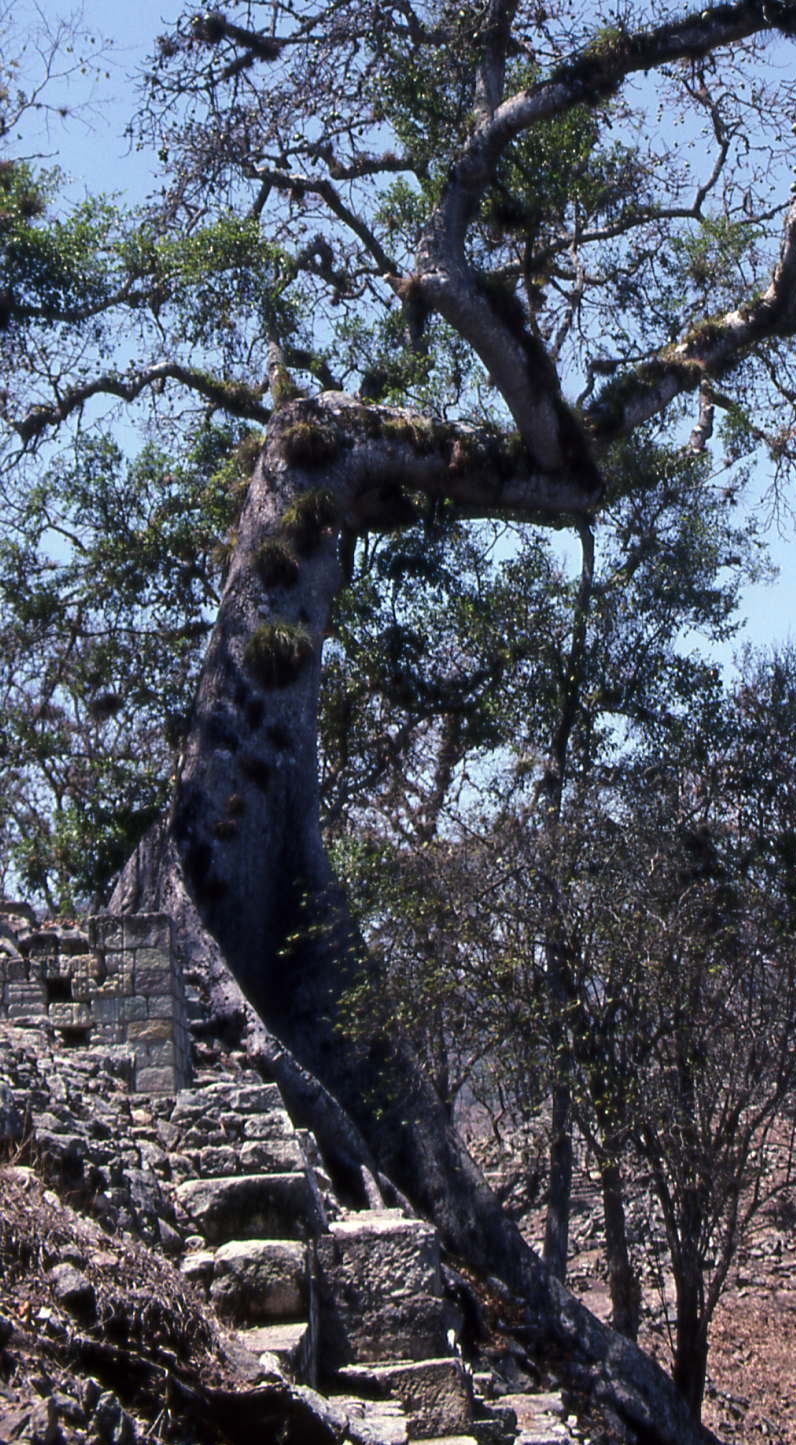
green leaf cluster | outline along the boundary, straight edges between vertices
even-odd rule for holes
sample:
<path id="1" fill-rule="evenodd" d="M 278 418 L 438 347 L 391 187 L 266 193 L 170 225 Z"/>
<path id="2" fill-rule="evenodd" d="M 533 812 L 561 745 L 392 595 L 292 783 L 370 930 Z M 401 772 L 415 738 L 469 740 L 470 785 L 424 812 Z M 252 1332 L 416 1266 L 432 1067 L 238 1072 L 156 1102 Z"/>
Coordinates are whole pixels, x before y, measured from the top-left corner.
<path id="1" fill-rule="evenodd" d="M 201 427 L 188 452 L 178 463 L 154 444 L 129 463 L 114 440 L 100 434 L 82 437 L 70 462 L 65 454 L 4 500 L 5 533 L 0 544 L 0 697 L 2 701 L 0 835 L 5 887 L 22 890 L 60 911 L 102 903 L 110 879 L 168 798 L 206 641 L 219 598 L 218 544 L 233 522 L 241 501 L 236 493 L 250 451 L 241 428 Z"/>
<path id="2" fill-rule="evenodd" d="M 285 252 L 267 239 L 257 219 L 225 212 L 184 235 L 152 228 L 146 217 L 124 237 L 120 250 L 121 262 L 131 276 L 136 278 L 145 300 L 157 315 L 172 316 L 178 339 L 210 350 L 228 345 L 243 324 L 257 323 L 261 335 L 287 335 L 295 324 L 295 304 L 283 296 L 289 277 Z"/>
<path id="3" fill-rule="evenodd" d="M 59 181 L 58 171 L 35 175 L 30 166 L 21 162 L 4 162 L 0 169 L 0 270 L 4 291 L 7 320 L 40 317 L 53 319 L 68 314 L 79 316 L 95 311 L 108 301 L 119 278 L 112 257 L 118 238 L 118 217 L 113 207 L 101 198 L 84 201 L 56 221 L 46 218 Z"/>

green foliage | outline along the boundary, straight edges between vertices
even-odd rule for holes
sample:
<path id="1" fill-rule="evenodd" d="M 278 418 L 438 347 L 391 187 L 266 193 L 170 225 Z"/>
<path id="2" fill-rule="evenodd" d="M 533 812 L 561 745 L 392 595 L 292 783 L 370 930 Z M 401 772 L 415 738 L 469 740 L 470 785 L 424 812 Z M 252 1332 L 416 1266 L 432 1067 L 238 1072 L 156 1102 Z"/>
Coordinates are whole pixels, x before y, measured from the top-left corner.
<path id="1" fill-rule="evenodd" d="M 592 154 L 598 141 L 599 123 L 593 111 L 585 105 L 530 130 L 501 162 L 495 181 L 484 200 L 484 219 L 499 241 L 505 232 L 519 232 L 530 237 L 536 249 L 551 237 L 569 207 L 586 202 L 590 189 L 594 190 L 600 170 L 599 157 L 592 165 Z M 527 67 L 514 67 L 511 73 L 511 84 L 518 89 L 526 87 L 536 78 L 536 71 Z"/>
<path id="2" fill-rule="evenodd" d="M 695 299 L 710 297 L 710 309 L 715 312 L 724 298 L 731 299 L 736 295 L 738 271 L 748 260 L 750 246 L 761 237 L 760 229 L 750 224 L 749 220 L 734 220 L 721 213 L 700 217 L 699 229 L 674 237 L 672 248 L 672 269 L 676 269 L 679 281 L 686 280 L 695 293 Z"/>
<path id="3" fill-rule="evenodd" d="M 627 399 L 658 413 L 664 379 L 696 389 L 705 367 L 679 344 L 716 341 L 719 312 L 751 297 L 772 266 L 767 166 L 779 164 L 762 90 L 741 91 L 736 54 L 665 68 L 677 125 L 687 111 L 686 145 L 673 147 L 654 122 L 653 81 L 623 91 L 604 80 L 608 60 L 629 38 L 622 17 L 517 8 L 507 49 L 507 93 L 577 78 L 569 107 L 536 120 L 507 146 L 484 193 L 493 142 L 464 151 L 491 104 L 477 66 L 496 38 L 481 9 L 436 0 L 422 10 L 335 6 L 281 15 L 278 39 L 240 52 L 217 15 L 179 23 L 151 69 L 151 104 L 142 126 L 166 169 L 162 198 L 132 216 L 100 199 L 55 216 L 57 180 L 18 162 L 0 165 L 0 327 L 13 446 L 35 440 L 45 404 L 86 421 L 73 458 L 45 456 L 37 473 L 5 472 L 0 549 L 0 843 L 8 877 L 60 909 L 96 899 L 170 791 L 205 640 L 262 435 L 209 423 L 214 409 L 264 424 L 267 362 L 276 343 L 287 365 L 271 369 L 271 402 L 277 410 L 304 393 L 292 375 L 375 402 L 415 403 L 423 419 L 340 405 L 353 433 L 387 458 L 379 522 L 402 533 L 358 540 L 353 587 L 339 603 L 324 692 L 323 785 L 326 829 L 384 975 L 365 973 L 348 997 L 354 1033 L 408 1031 L 450 1106 L 501 1058 L 503 1091 L 515 1112 L 538 1107 L 542 1079 L 565 1085 L 598 1161 L 634 1157 L 655 1179 L 674 1262 L 687 1244 L 701 1269 L 729 1213 L 718 1185 L 757 1180 L 738 1144 L 749 1114 L 764 1128 L 791 1089 L 795 831 L 790 806 L 794 697 L 791 660 L 752 668 L 732 700 L 694 640 L 727 642 L 736 628 L 739 585 L 762 570 L 757 534 L 733 516 L 738 468 L 723 495 L 708 458 L 682 452 L 682 410 L 601 452 L 607 502 L 559 545 L 533 527 L 464 523 L 444 496 L 431 500 L 394 470 L 403 446 L 450 463 L 442 484 L 461 498 L 475 462 L 494 462 L 495 487 L 533 452 L 529 441 L 480 451 L 448 421 L 493 420 L 504 442 L 508 403 L 477 358 L 483 299 L 550 369 L 538 379 L 539 414 L 588 418 L 594 440 L 625 431 Z M 339 526 L 336 498 L 320 486 L 298 495 L 239 574 L 243 588 L 293 586 L 305 558 Z M 720 397 L 730 462 L 761 440 L 761 396 L 776 420 L 767 445 L 784 466 L 791 443 L 777 391 L 792 399 L 793 377 L 738 357 L 739 403 Z M 317 649 L 304 624 L 277 618 L 261 624 L 244 643 L 243 666 L 262 688 L 285 688 L 308 671 Z M 344 436 L 315 423 L 309 405 L 276 419 L 288 468 L 345 467 Z M 130 464 L 96 424 L 91 377 L 112 398 L 151 398 L 150 445 Z M 272 802 L 278 763 L 241 750 L 235 766 Z M 436 286 L 462 331 L 431 317 L 418 275 L 430 257 Z M 235 837 L 240 809 L 234 792 L 211 826 L 219 845 Z M 467 179 L 421 248 L 425 230 L 453 175 Z M 691 1190 L 704 1216 L 687 1242 L 684 1200 Z M 186 389 L 205 416 L 183 412 Z M 231 25 L 252 10 L 232 0 Z M 685 151 L 703 145 L 690 174 Z"/>
<path id="4" fill-rule="evenodd" d="M 379 198 L 379 207 L 376 214 L 377 221 L 384 226 L 387 236 L 405 246 L 408 237 L 419 239 L 422 226 L 429 213 L 428 204 L 419 186 L 402 177 L 384 187 Z"/>
<path id="5" fill-rule="evenodd" d="M 386 30 L 373 38 L 378 62 L 368 96 L 375 122 L 388 121 L 401 144 L 410 152 L 427 202 L 436 198 L 444 177 L 444 159 L 472 128 L 474 99 L 473 44 L 478 27 L 477 18 L 468 11 L 445 0 L 436 7 L 436 42 L 408 50 L 401 39 Z"/>
<path id="6" fill-rule="evenodd" d="M 263 444 L 264 438 L 261 432 L 242 428 L 237 432 L 229 431 L 230 444 L 217 454 L 208 456 L 210 475 L 206 500 L 218 513 L 217 523 L 219 532 L 224 525 L 238 520 L 248 494 L 252 474 Z M 217 434 L 219 439 L 225 435 L 223 427 Z M 240 439 L 232 442 L 237 435 Z"/>
<path id="7" fill-rule="evenodd" d="M 20 889 L 64 912 L 102 903 L 109 882 L 149 822 L 166 804 L 212 616 L 218 604 L 217 544 L 232 522 L 237 504 L 229 484 L 240 463 L 240 428 L 201 428 L 180 464 L 152 445 L 132 463 L 125 462 L 116 443 L 100 434 L 81 440 L 70 463 L 64 456 L 16 493 L 5 491 L 5 534 L 0 545 L 0 696 L 2 700 L 0 830 L 5 886 Z"/>
<path id="8" fill-rule="evenodd" d="M 146 218 L 125 236 L 120 247 L 120 261 L 152 298 L 152 304 L 163 320 L 173 314 L 178 339 L 201 347 L 225 349 L 240 336 L 240 318 L 248 312 L 266 335 L 289 330 L 294 319 L 290 303 L 282 299 L 285 262 L 284 251 L 265 238 L 257 219 L 227 212 L 183 235 L 154 229 Z"/>
<path id="9" fill-rule="evenodd" d="M 541 530 L 472 531 L 433 511 L 424 525 L 363 548 L 354 586 L 339 602 L 323 693 L 323 786 L 327 825 L 360 910 L 363 928 L 395 970 L 391 1008 L 414 1011 L 420 1041 L 424 1007 L 440 993 L 440 959 L 448 959 L 449 1011 L 477 1013 L 480 1028 L 500 1038 L 509 1008 L 513 1027 L 541 1048 L 544 1003 L 529 944 L 512 946 L 499 905 L 513 868 L 499 840 L 476 853 L 474 840 L 516 813 L 535 831 L 549 829 L 549 769 L 563 769 L 562 806 L 589 827 L 590 789 L 622 767 L 629 747 L 644 742 L 664 750 L 674 729 L 709 728 L 720 684 L 711 659 L 683 653 L 677 643 L 685 628 L 709 641 L 729 637 L 737 623 L 738 588 L 761 566 L 758 538 L 734 518 L 703 460 L 660 445 L 651 434 L 616 446 L 609 462 L 616 498 L 596 529 L 596 559 L 584 634 L 578 639 L 581 579 L 572 554 L 564 560 Z M 439 847 L 440 891 L 457 922 L 435 928 L 433 947 L 424 941 L 430 897 L 431 850 Z M 495 907 L 479 923 L 477 948 L 468 898 L 495 890 Z M 544 902 L 544 870 L 558 867 L 554 853 L 520 892 Z M 480 1058 L 482 1044 L 457 1023 L 462 1049 Z M 487 1028 L 483 991 L 463 961 L 468 955 L 490 998 Z M 470 849 L 472 870 L 461 860 Z M 630 474 L 637 489 L 627 496 Z"/>
<path id="10" fill-rule="evenodd" d="M 57 170 L 36 175 L 27 163 L 5 161 L 0 169 L 0 271 L 2 275 L 7 319 L 17 321 L 32 317 L 54 318 L 65 313 L 81 315 L 98 309 L 108 300 L 117 277 L 108 263 L 109 251 L 118 237 L 118 219 L 112 207 L 102 199 L 84 201 L 56 223 L 45 219 L 60 180 Z"/>
<path id="11" fill-rule="evenodd" d="M 478 880 L 458 849 L 439 839 L 414 852 L 373 836 L 349 835 L 335 839 L 330 854 L 337 874 L 345 883 L 354 915 L 367 929 L 370 959 L 377 957 L 380 969 L 365 964 L 344 997 L 341 1031 L 355 1041 L 371 1037 L 374 1025 L 390 1036 L 398 1030 L 411 1040 L 446 1105 L 452 1110 L 463 1084 L 472 1078 L 474 1067 L 499 1041 L 494 1032 L 495 1017 L 485 1000 L 494 961 L 494 949 L 482 929 L 477 911 L 462 905 L 469 886 Z"/>
<path id="12" fill-rule="evenodd" d="M 8 861 L 27 898 L 45 897 L 58 914 L 73 916 L 83 910 L 88 902 L 99 903 L 105 897 L 110 879 L 121 869 L 147 828 L 161 816 L 169 800 L 169 777 L 143 776 L 139 758 L 108 759 L 105 773 L 95 770 L 91 787 L 77 803 L 68 803 L 47 818 L 23 812 Z"/>
<path id="13" fill-rule="evenodd" d="M 474 764 L 501 745 L 506 733 L 517 727 L 528 698 L 526 677 L 514 688 L 511 671 L 532 656 L 544 615 L 553 626 L 547 598 L 535 612 L 544 588 L 540 578 L 553 565 L 541 534 L 529 542 L 525 590 L 517 589 L 494 553 L 499 532 L 489 528 L 472 534 L 450 518 L 445 508 L 427 508 L 427 521 L 371 544 L 361 552 L 354 585 L 338 601 L 334 625 L 334 643 L 328 648 L 323 685 L 324 776 L 329 817 L 340 820 L 350 809 L 354 828 L 360 799 L 367 797 L 365 816 L 379 815 L 386 827 L 404 828 L 422 798 L 439 728 L 449 714 L 457 718 L 459 755 Z"/>
<path id="14" fill-rule="evenodd" d="M 472 352 L 454 330 L 433 316 L 424 325 L 422 347 L 412 346 L 403 308 L 395 308 L 383 317 L 353 318 L 338 322 L 339 352 L 347 370 L 359 378 L 355 387 L 364 400 L 400 406 L 410 404 L 433 416 L 446 416 L 453 410 L 459 410 L 477 420 L 493 419 L 492 413 L 477 396 L 478 368 L 474 366 Z"/>
<path id="15" fill-rule="evenodd" d="M 147 211 L 128 212 L 104 197 L 91 198 L 63 214 L 57 209 L 59 172 L 36 173 L 23 162 L 0 163 L 0 332 L 9 379 L 3 400 L 13 405 L 22 389 L 22 405 L 34 416 L 41 397 L 51 398 L 50 354 L 59 334 L 67 350 L 77 342 L 111 384 L 127 385 L 126 364 L 113 371 L 121 331 L 145 354 L 164 348 L 174 369 L 234 414 L 258 416 L 262 410 L 264 364 L 239 365 L 246 348 L 264 348 L 272 334 L 290 336 L 295 330 L 300 287 L 287 296 L 291 275 L 284 251 L 266 238 L 257 220 L 223 211 L 200 225 L 166 228 Z M 82 386 L 89 368 L 77 365 L 68 384 Z"/>

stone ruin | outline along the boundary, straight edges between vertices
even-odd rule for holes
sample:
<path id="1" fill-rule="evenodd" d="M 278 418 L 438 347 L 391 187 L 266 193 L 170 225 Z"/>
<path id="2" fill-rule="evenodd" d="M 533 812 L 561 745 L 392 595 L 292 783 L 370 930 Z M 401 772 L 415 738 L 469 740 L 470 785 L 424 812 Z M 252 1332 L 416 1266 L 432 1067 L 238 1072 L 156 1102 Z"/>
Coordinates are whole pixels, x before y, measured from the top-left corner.
<path id="1" fill-rule="evenodd" d="M 141 914 L 123 917 L 102 914 L 88 919 L 86 931 L 74 925 L 38 925 L 29 906 L 0 900 L 0 1019 L 23 1026 L 48 1025 L 56 1041 L 65 1049 L 95 1048 L 129 1057 L 132 1093 L 175 1094 L 191 1081 L 190 1048 L 185 990 L 174 956 L 170 918 L 160 914 Z"/>
<path id="2" fill-rule="evenodd" d="M 191 1071 L 189 1022 L 201 1018 L 201 1000 L 183 983 L 173 950 L 170 920 L 165 915 L 97 916 L 86 926 L 38 923 L 28 906 L 0 901 L 0 1146 L 32 1153 L 43 1176 L 114 1234 L 125 1233 L 167 1254 L 226 1330 L 226 1346 L 250 1389 L 279 1385 L 308 1413 L 309 1438 L 367 1445 L 583 1445 L 560 1394 L 535 1393 L 524 1351 L 507 1341 L 501 1321 L 493 1343 L 486 1336 L 466 1366 L 459 1344 L 467 1282 L 444 1264 L 440 1239 L 434 1227 L 379 1197 L 356 1209 L 342 1203 L 311 1133 L 293 1125 L 276 1083 L 264 1081 L 232 1056 L 198 1057 Z M 41 1325 L 93 1297 L 87 1256 L 70 1251 L 51 1268 L 53 1304 L 43 1310 Z M 58 1410 L 85 1410 L 78 1380 L 46 1401 L 48 1438 L 61 1439 Z M 113 1397 L 131 1443 L 140 1438 L 134 1422 Z M 29 1406 L 16 1398 L 22 1423 Z M 97 1439 L 87 1428 L 75 1441 Z"/>

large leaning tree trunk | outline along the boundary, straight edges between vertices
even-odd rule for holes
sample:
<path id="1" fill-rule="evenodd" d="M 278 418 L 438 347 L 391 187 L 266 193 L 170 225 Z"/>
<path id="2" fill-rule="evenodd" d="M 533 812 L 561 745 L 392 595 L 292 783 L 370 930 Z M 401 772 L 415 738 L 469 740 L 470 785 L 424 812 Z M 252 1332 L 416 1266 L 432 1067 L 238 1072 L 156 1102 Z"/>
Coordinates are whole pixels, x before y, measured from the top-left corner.
<path id="1" fill-rule="evenodd" d="M 377 1037 L 355 1044 L 341 1040 L 342 997 L 367 961 L 325 856 L 320 834 L 316 759 L 318 695 L 322 649 L 333 601 L 342 581 L 339 534 L 407 520 L 420 498 L 444 494 L 465 513 L 506 512 L 530 516 L 583 507 L 582 492 L 534 473 L 513 444 L 382 408 L 366 408 L 340 393 L 293 402 L 276 413 L 252 479 L 226 586 L 195 703 L 170 818 L 138 848 L 117 885 L 110 906 L 126 910 L 163 908 L 172 913 L 184 952 L 205 963 L 223 1007 L 234 1007 L 235 989 L 224 962 L 282 1050 L 271 1048 L 285 1091 L 329 1142 L 340 1124 L 332 1098 L 345 1110 L 343 1149 L 352 1164 L 382 1171 L 436 1225 L 449 1248 L 481 1272 L 497 1275 L 524 1301 L 527 1335 L 573 1388 L 611 1421 L 612 1438 L 664 1442 L 694 1441 L 704 1437 L 666 1375 L 634 1346 L 598 1322 L 553 1278 L 506 1217 L 452 1129 L 447 1111 L 401 1039 Z"/>

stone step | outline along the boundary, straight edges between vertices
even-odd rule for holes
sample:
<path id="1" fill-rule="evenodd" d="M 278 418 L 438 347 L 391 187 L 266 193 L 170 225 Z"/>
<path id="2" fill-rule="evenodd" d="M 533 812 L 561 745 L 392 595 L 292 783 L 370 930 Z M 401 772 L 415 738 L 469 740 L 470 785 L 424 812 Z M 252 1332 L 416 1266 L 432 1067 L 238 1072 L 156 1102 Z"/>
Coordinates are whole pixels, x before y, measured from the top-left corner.
<path id="1" fill-rule="evenodd" d="M 258 1138 L 230 1143 L 201 1144 L 198 1148 L 188 1140 L 183 1150 L 198 1178 L 232 1177 L 252 1173 L 288 1173 L 303 1170 L 305 1161 L 300 1140 L 296 1134 L 282 1133 L 269 1138 Z"/>
<path id="2" fill-rule="evenodd" d="M 556 1422 L 540 1420 L 536 1425 L 521 1428 L 515 1437 L 514 1445 L 568 1445 L 568 1442 L 575 1442 L 576 1438 L 570 1432 L 562 1422 Z"/>
<path id="3" fill-rule="evenodd" d="M 242 1324 L 290 1322 L 306 1318 L 309 1306 L 309 1276 L 306 1245 L 296 1241 L 267 1239 L 263 1240 L 234 1240 L 215 1250 L 212 1281 L 208 1292 L 213 1305 L 223 1319 Z"/>
<path id="4" fill-rule="evenodd" d="M 339 1370 L 339 1381 L 353 1387 L 359 1395 L 381 1398 L 390 1396 L 398 1401 L 407 1415 L 409 1439 L 425 1439 L 448 1435 L 472 1434 L 472 1396 L 469 1378 L 459 1358 L 448 1357 L 438 1359 L 410 1360 L 389 1364 L 351 1365 Z"/>
<path id="5" fill-rule="evenodd" d="M 517 1416 L 514 1409 L 504 1403 L 488 1403 L 476 1394 L 474 1401 L 474 1416 L 471 1430 L 480 1445 L 513 1445 L 517 1431 Z"/>
<path id="6" fill-rule="evenodd" d="M 309 1322 L 301 1321 L 236 1330 L 237 1339 L 247 1352 L 258 1359 L 260 1369 L 264 1378 L 269 1378 L 277 1371 L 293 1382 L 314 1384 L 316 1375 L 313 1331 Z"/>
<path id="7" fill-rule="evenodd" d="M 305 1172 L 239 1175 L 230 1177 L 187 1180 L 177 1185 L 175 1192 L 177 1206 L 184 1222 L 213 1246 L 230 1241 L 271 1238 L 276 1239 L 305 1239 L 323 1226 L 320 1201 Z"/>
<path id="8" fill-rule="evenodd" d="M 330 1376 L 348 1364 L 438 1358 L 448 1351 L 449 1308 L 443 1296 L 438 1235 L 431 1226 L 392 1210 L 362 1211 L 331 1223 L 328 1232 L 317 1241 L 318 1286 L 321 1327 L 319 1342 L 321 1369 Z"/>
<path id="9" fill-rule="evenodd" d="M 349 1421 L 348 1435 L 361 1445 L 397 1445 L 408 1445 L 409 1438 L 406 1414 L 398 1402 L 391 1400 L 367 1400 L 355 1397 L 334 1397 L 334 1403 L 342 1409 Z"/>
<path id="10" fill-rule="evenodd" d="M 171 1117 L 174 1124 L 189 1124 L 197 1120 L 206 1120 L 209 1114 L 221 1114 L 225 1112 L 244 1114 L 266 1114 L 273 1111 L 284 1114 L 284 1106 L 279 1087 L 273 1083 L 240 1084 L 235 1082 L 218 1082 L 179 1091 Z"/>
<path id="11" fill-rule="evenodd" d="M 426 1437 L 423 1445 L 479 1445 L 476 1437 L 469 1435 L 446 1435 L 444 1436 Z"/>
<path id="12" fill-rule="evenodd" d="M 567 1413 L 560 1394 L 553 1392 L 533 1394 L 509 1395 L 501 1397 L 501 1404 L 510 1406 L 516 1413 L 518 1429 L 515 1445 L 567 1445 L 577 1439 L 570 1431 L 566 1422 Z"/>

